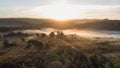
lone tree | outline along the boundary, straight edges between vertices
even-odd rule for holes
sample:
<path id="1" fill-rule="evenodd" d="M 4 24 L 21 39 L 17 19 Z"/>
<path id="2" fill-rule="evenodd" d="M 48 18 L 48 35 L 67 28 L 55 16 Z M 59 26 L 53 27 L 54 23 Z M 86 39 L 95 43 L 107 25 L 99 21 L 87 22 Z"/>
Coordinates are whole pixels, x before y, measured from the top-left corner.
<path id="1" fill-rule="evenodd" d="M 55 38 L 55 34 L 56 33 L 52 32 L 49 34 L 50 38 Z"/>

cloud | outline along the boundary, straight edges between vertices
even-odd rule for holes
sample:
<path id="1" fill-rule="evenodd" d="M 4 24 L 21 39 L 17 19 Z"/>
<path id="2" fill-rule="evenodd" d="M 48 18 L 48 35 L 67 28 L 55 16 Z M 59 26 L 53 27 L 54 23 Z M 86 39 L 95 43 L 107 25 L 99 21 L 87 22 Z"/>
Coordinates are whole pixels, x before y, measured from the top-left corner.
<path id="1" fill-rule="evenodd" d="M 120 19 L 120 13 L 119 15 L 120 10 L 120 6 L 114 6 L 110 7 L 101 9 L 96 9 L 84 12 L 84 14 L 86 14 L 85 18 L 86 17 L 91 18 L 103 18 L 116 19 Z M 104 6 L 103 5 L 103 7 L 104 7 Z"/>
<path id="2" fill-rule="evenodd" d="M 120 12 L 120 6 L 110 6 L 112 7 L 106 6 L 108 7 L 103 6 L 101 6 L 105 8 L 98 9 L 100 8 L 96 9 L 86 12 L 86 14 L 119 14 Z"/>
<path id="3" fill-rule="evenodd" d="M 35 6 L 46 5 L 51 3 L 57 0 L 0 0 L 0 6 L 5 7 L 13 7 L 17 6 L 18 7 L 22 6 L 27 7 Z"/>
<path id="4" fill-rule="evenodd" d="M 69 3 L 73 4 L 86 5 L 120 5 L 120 0 L 68 0 Z"/>
<path id="5" fill-rule="evenodd" d="M 7 17 L 16 16 L 20 16 L 24 15 L 20 13 L 24 12 L 23 11 L 32 9 L 33 8 L 38 6 L 42 6 L 50 4 L 58 0 L 0 0 L 0 17 Z"/>
<path id="6" fill-rule="evenodd" d="M 59 3 L 61 2 L 62 3 L 69 6 L 70 5 L 71 5 L 78 10 L 74 10 L 76 11 L 80 11 L 80 18 L 107 18 L 120 19 L 120 0 L 0 0 L 0 17 L 41 17 L 45 15 L 42 15 L 41 10 L 43 10 L 47 9 L 47 7 L 45 7 L 45 6 L 49 6 L 53 4 L 54 3 L 58 4 Z M 32 11 L 33 9 L 38 9 L 33 11 Z M 48 8 L 48 10 L 49 8 L 51 12 L 51 9 L 48 7 Z M 71 7 L 70 7 L 70 9 L 73 8 Z M 72 11 L 74 9 L 71 10 Z M 48 12 L 47 10 L 46 12 Z"/>

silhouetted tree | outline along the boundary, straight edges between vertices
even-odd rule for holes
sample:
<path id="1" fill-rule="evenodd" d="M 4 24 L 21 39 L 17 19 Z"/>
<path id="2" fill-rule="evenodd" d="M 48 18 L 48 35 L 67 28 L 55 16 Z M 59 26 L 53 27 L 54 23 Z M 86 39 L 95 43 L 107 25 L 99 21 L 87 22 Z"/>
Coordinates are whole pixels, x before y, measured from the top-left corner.
<path id="1" fill-rule="evenodd" d="M 49 34 L 50 38 L 55 38 L 55 34 L 56 33 L 52 32 Z"/>
<path id="2" fill-rule="evenodd" d="M 44 38 L 48 36 L 44 33 L 41 33 L 41 38 Z"/>
<path id="3" fill-rule="evenodd" d="M 66 38 L 65 37 L 65 36 L 63 32 L 62 31 L 58 31 L 57 33 L 57 37 L 60 39 Z"/>
<path id="4" fill-rule="evenodd" d="M 37 32 L 36 36 L 39 37 L 40 36 Z"/>

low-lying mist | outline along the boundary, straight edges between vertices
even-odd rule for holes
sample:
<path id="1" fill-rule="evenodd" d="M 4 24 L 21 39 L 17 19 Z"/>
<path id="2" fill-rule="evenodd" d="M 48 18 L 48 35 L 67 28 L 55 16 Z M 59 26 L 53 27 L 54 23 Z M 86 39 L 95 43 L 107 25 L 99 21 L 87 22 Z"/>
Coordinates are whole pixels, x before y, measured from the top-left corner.
<path id="1" fill-rule="evenodd" d="M 12 31 L 15 32 L 19 32 L 26 33 L 35 34 L 39 33 L 37 34 L 42 33 L 50 34 L 48 33 L 52 32 L 56 32 L 55 33 L 58 31 L 63 31 L 66 35 L 73 34 L 78 35 L 84 37 L 99 37 L 112 38 L 120 38 L 120 31 L 114 31 L 100 30 L 87 30 L 73 29 L 64 29 L 62 30 L 50 28 L 45 28 L 47 29 L 35 30 L 24 30 Z"/>

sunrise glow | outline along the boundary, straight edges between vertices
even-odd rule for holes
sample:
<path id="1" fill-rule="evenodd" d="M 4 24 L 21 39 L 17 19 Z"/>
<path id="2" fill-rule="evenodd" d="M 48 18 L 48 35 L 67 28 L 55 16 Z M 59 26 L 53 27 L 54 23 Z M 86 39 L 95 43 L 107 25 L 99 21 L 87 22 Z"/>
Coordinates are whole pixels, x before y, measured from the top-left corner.
<path id="1" fill-rule="evenodd" d="M 81 13 L 83 10 L 78 9 L 78 7 L 68 4 L 66 4 L 62 2 L 63 3 L 57 3 L 50 5 L 49 5 L 42 7 L 38 7 L 34 9 L 33 8 L 33 12 L 41 13 L 43 16 L 43 17 L 48 18 L 62 20 L 68 19 L 72 19 L 79 18 L 81 14 Z"/>

